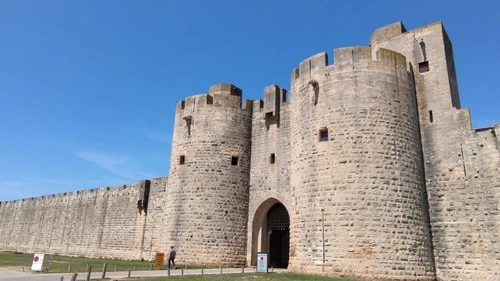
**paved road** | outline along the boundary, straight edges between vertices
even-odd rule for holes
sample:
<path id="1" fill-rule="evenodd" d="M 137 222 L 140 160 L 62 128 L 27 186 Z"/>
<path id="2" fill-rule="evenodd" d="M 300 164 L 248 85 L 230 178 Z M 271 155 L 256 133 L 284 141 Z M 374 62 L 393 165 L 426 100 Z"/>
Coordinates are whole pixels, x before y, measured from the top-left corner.
<path id="1" fill-rule="evenodd" d="M 72 273 L 41 273 L 23 272 L 21 268 L 0 268 L 0 281 L 60 281 L 62 276 L 64 281 L 70 281 L 73 275 Z M 164 270 L 156 270 L 152 271 L 131 271 L 131 277 L 146 277 L 167 276 L 169 271 Z M 185 275 L 202 275 L 202 269 L 195 269 L 183 270 L 178 269 L 170 271 L 172 276 Z M 122 280 L 128 278 L 128 272 L 108 272 L 105 277 L 114 280 Z M 222 271 L 223 274 L 234 273 L 242 273 L 242 268 L 224 268 Z M 203 274 L 222 274 L 220 269 L 205 269 Z M 96 272 L 91 274 L 91 279 L 99 279 L 103 276 L 101 272 Z M 78 273 L 77 280 L 86 280 L 87 273 Z M 256 268 L 245 268 L 244 273 L 251 273 L 256 272 Z M 273 272 L 286 272 L 286 269 L 274 269 Z"/>

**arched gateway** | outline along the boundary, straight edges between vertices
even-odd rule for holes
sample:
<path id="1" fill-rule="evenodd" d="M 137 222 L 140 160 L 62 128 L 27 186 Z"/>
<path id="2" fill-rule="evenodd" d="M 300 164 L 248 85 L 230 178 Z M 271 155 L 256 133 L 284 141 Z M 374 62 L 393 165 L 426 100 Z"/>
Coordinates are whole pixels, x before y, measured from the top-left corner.
<path id="1" fill-rule="evenodd" d="M 270 198 L 260 205 L 254 216 L 252 228 L 252 247 L 251 264 L 256 265 L 256 256 L 258 252 L 263 252 L 268 253 L 269 266 L 277 268 L 287 268 L 289 259 L 289 243 L 290 221 L 288 212 L 284 205 L 279 201 L 273 198 Z"/>

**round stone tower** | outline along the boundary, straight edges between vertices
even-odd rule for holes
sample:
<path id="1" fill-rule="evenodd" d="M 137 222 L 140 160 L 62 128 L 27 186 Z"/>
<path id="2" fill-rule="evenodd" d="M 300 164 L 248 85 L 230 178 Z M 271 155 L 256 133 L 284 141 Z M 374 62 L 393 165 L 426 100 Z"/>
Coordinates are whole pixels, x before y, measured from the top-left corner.
<path id="1" fill-rule="evenodd" d="M 292 205 L 290 215 L 290 269 L 295 270 L 304 270 L 365 277 L 398 278 L 417 277 L 421 280 L 433 279 L 434 272 L 425 186 L 415 91 L 411 72 L 403 56 L 395 52 L 382 49 L 372 56 L 370 47 L 350 47 L 335 50 L 335 63 L 328 66 L 326 53 L 318 54 L 302 62 L 292 74 L 292 84 L 290 110 L 291 186 Z"/>
<path id="2" fill-rule="evenodd" d="M 179 260 L 191 264 L 203 264 L 239 266 L 245 264 L 246 234 L 246 225 L 248 214 L 248 194 L 251 140 L 251 102 L 246 102 L 245 107 L 241 109 L 242 91 L 231 84 L 220 84 L 211 87 L 208 95 L 196 95 L 178 103 L 176 110 L 166 205 L 167 243 L 177 248 Z"/>

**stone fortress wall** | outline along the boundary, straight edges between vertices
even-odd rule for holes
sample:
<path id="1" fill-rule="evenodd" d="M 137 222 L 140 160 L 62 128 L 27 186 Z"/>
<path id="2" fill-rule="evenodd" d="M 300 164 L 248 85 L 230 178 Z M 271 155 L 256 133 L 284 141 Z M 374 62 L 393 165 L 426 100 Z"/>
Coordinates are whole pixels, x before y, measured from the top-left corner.
<path id="1" fill-rule="evenodd" d="M 77 256 L 94 257 L 112 257 L 130 259 L 138 259 L 151 256 L 150 245 L 146 245 L 145 234 L 146 228 L 148 201 L 148 192 L 152 196 L 156 194 L 158 189 L 164 189 L 163 185 L 165 178 L 157 178 L 132 184 L 70 192 L 4 202 L 0 203 L 0 219 L 1 223 L 0 234 L 0 249 L 10 251 L 18 251 L 31 253 L 40 252 Z"/>
<path id="2" fill-rule="evenodd" d="M 264 100 L 242 102 L 242 91 L 229 83 L 212 86 L 207 94 L 191 96 L 177 104 L 169 176 L 128 185 L 65 193 L 0 203 L 0 250 L 40 252 L 93 257 L 113 257 L 129 259 L 151 259 L 156 251 L 165 251 L 171 246 L 177 247 L 179 261 L 183 263 L 232 266 L 255 265 L 256 253 L 273 248 L 268 213 L 280 203 L 289 217 L 289 230 L 279 242 L 287 241 L 285 264 L 293 271 L 397 280 L 498 280 L 500 273 L 500 202 L 500 123 L 490 128 L 472 129 L 468 109 L 461 109 L 451 44 L 441 22 L 407 31 L 400 22 L 375 30 L 369 46 L 334 49 L 333 63 L 329 64 L 327 53 L 320 53 L 305 60 L 291 73 L 291 93 L 276 85 L 264 88 Z"/>

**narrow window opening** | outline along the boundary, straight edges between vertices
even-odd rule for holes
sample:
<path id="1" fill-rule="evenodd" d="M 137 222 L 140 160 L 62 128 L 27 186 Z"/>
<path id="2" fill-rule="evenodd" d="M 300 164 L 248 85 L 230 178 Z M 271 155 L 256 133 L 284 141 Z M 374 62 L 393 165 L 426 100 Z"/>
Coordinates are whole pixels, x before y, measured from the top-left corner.
<path id="1" fill-rule="evenodd" d="M 433 123 L 433 114 L 432 110 L 429 110 L 429 117 L 430 123 Z"/>
<path id="2" fill-rule="evenodd" d="M 213 104 L 213 96 L 207 95 L 207 104 Z"/>
<path id="3" fill-rule="evenodd" d="M 287 93 L 285 90 L 282 95 L 282 102 L 285 103 L 287 102 Z"/>
<path id="4" fill-rule="evenodd" d="M 321 130 L 320 128 L 319 135 L 319 140 L 320 142 L 327 141 L 328 141 L 328 129 L 326 128 L 322 128 Z"/>
<path id="5" fill-rule="evenodd" d="M 420 62 L 419 65 L 419 73 L 424 73 L 429 71 L 430 70 L 429 66 L 429 62 L 427 61 L 423 61 L 425 62 Z"/>
<path id="6" fill-rule="evenodd" d="M 269 160 L 270 164 L 274 164 L 275 162 L 275 153 L 271 153 L 270 156 Z"/>
<path id="7" fill-rule="evenodd" d="M 180 165 L 184 165 L 185 163 L 185 155 L 181 155 L 179 158 L 179 163 Z"/>
<path id="8" fill-rule="evenodd" d="M 231 165 L 236 166 L 238 166 L 239 159 L 240 158 L 236 156 L 232 156 L 231 161 Z"/>
<path id="9" fill-rule="evenodd" d="M 185 108 L 185 101 L 183 101 L 185 100 L 181 101 L 181 109 L 184 110 Z"/>

